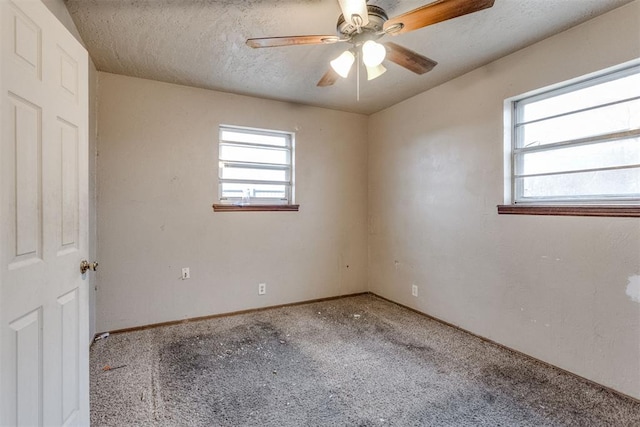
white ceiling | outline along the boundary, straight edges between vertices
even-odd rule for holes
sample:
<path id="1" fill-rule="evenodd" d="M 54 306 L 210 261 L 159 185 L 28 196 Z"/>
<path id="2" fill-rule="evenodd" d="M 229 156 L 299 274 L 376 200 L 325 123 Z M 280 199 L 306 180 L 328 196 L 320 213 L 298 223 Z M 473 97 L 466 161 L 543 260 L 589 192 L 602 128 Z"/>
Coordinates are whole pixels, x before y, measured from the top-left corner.
<path id="1" fill-rule="evenodd" d="M 400 44 L 438 62 L 434 70 L 421 76 L 386 61 L 388 72 L 370 83 L 361 77 L 360 100 L 356 100 L 355 71 L 331 87 L 319 88 L 315 84 L 327 70 L 329 61 L 346 49 L 345 44 L 279 47 L 264 49 L 252 49 L 245 45 L 246 38 L 314 34 L 334 35 L 340 9 L 336 0 L 66 0 L 68 8 L 98 70 L 114 73 L 203 88 L 369 114 L 385 108 L 508 54 L 627 3 L 632 0 L 496 0 L 492 8 L 396 36 L 385 36 L 385 40 Z M 390 18 L 430 2 L 430 0 L 369 0 L 373 4 L 385 9 Z"/>

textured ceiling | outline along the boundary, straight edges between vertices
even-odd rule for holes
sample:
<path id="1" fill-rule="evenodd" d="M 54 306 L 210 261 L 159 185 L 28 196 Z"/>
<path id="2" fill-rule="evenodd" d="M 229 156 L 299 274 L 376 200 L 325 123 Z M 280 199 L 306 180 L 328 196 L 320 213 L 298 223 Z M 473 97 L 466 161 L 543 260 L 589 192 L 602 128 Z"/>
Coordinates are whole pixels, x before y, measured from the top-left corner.
<path id="1" fill-rule="evenodd" d="M 386 37 L 382 40 L 395 42 L 437 61 L 439 66 L 422 77 L 394 64 L 385 62 L 388 72 L 372 82 L 361 77 L 360 100 L 356 100 L 356 72 L 330 87 L 318 88 L 315 84 L 327 70 L 329 61 L 346 49 L 346 44 L 280 47 L 265 49 L 252 49 L 245 45 L 246 38 L 314 34 L 333 34 L 340 11 L 337 0 L 67 0 L 67 6 L 98 70 L 184 85 L 369 114 L 385 108 L 517 50 L 627 3 L 632 0 L 496 0 L 492 8 L 433 25 L 407 34 Z M 370 0 L 370 4 L 380 6 L 392 17 L 430 2 L 426 0 Z"/>

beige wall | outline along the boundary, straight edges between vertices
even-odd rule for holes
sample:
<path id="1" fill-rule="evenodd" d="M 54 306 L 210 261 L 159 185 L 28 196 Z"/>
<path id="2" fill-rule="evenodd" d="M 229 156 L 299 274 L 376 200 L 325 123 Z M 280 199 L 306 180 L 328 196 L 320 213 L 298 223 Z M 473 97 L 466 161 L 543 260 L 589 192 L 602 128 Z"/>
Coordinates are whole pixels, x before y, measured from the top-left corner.
<path id="1" fill-rule="evenodd" d="M 636 2 L 500 60 L 372 116 L 359 115 L 184 87 L 99 72 L 98 257 L 101 267 L 98 273 L 97 330 L 102 331 L 363 291 L 367 289 L 640 399 L 640 303 L 627 293 L 631 284 L 640 280 L 640 219 L 606 218 L 498 216 L 495 207 L 503 200 L 503 99 L 640 57 L 639 24 L 640 2 Z M 217 130 L 219 123 L 296 131 L 297 202 L 302 205 L 299 213 L 212 213 L 217 189 Z M 180 267 L 191 267 L 191 280 L 181 281 Z M 267 296 L 257 296 L 257 283 L 267 282 Z M 411 297 L 411 284 L 419 286 L 419 297 Z"/>
<path id="2" fill-rule="evenodd" d="M 367 116 L 191 88 L 99 72 L 98 243 L 99 262 L 97 304 L 98 331 L 102 331 L 366 291 L 367 257 L 366 211 L 367 207 Z M 217 153 L 219 124 L 239 125 L 296 132 L 296 202 L 300 204 L 300 212 L 259 212 L 213 213 L 211 206 L 217 196 Z M 180 280 L 182 266 L 191 268 L 191 280 Z M 258 282 L 267 282 L 267 295 L 257 296 Z"/>
<path id="3" fill-rule="evenodd" d="M 640 302 L 626 293 L 631 282 L 640 280 L 640 219 L 521 216 L 498 215 L 495 207 L 503 201 L 503 99 L 640 57 L 640 1 L 627 6 L 499 60 L 370 117 L 369 138 L 369 288 L 376 293 L 640 399 Z M 419 286 L 419 297 L 411 297 L 411 284 Z"/>

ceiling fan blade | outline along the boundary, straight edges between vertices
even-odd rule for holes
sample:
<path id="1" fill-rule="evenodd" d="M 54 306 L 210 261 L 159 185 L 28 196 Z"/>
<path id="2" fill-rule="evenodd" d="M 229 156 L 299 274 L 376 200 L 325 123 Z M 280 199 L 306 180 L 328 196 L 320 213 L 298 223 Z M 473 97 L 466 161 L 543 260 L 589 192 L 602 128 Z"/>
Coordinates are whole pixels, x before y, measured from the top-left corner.
<path id="1" fill-rule="evenodd" d="M 457 17 L 485 9 L 493 6 L 495 0 L 440 0 L 433 3 L 428 4 L 388 20 L 384 24 L 383 29 L 394 35 L 401 34 Z"/>
<path id="2" fill-rule="evenodd" d="M 387 52 L 386 59 L 391 61 L 417 74 L 423 74 L 433 69 L 438 63 L 411 50 L 392 42 L 386 42 L 382 43 L 385 47 Z"/>
<path id="3" fill-rule="evenodd" d="M 324 87 L 333 85 L 337 80 L 340 76 L 330 67 L 328 71 L 324 74 L 317 84 L 318 87 Z"/>
<path id="4" fill-rule="evenodd" d="M 369 21 L 368 16 L 368 10 L 366 0 L 338 0 L 345 21 L 354 25 L 358 25 L 363 26 L 367 25 Z M 355 22 L 354 15 L 360 18 L 355 18 L 361 22 Z"/>
<path id="5" fill-rule="evenodd" d="M 340 41 L 340 37 L 329 35 L 306 35 L 304 36 L 292 36 L 276 37 L 254 38 L 247 39 L 246 44 L 253 48 L 261 48 L 274 47 L 298 45 L 321 44 L 330 44 Z"/>

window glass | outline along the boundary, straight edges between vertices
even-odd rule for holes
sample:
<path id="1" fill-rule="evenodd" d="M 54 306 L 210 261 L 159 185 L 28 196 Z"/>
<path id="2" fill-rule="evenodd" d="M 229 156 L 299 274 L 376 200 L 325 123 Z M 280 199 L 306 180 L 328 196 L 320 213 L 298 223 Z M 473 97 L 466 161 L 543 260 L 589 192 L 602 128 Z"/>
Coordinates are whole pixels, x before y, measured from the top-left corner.
<path id="1" fill-rule="evenodd" d="M 630 169 L 607 170 L 548 176 L 538 176 L 523 178 L 523 195 L 527 198 L 556 199 L 560 200 L 574 198 L 584 199 L 585 197 L 610 198 L 636 196 L 640 193 L 640 168 Z"/>
<path id="2" fill-rule="evenodd" d="M 255 163 L 278 164 L 285 165 L 289 163 L 289 150 L 280 150 L 268 148 L 258 148 L 254 146 L 245 146 L 221 144 L 220 149 L 220 160 L 224 160 Z"/>
<path id="3" fill-rule="evenodd" d="M 511 165 L 511 197 L 512 203 L 542 203 L 546 202 L 589 203 L 640 203 L 640 64 L 613 72 L 603 72 L 601 75 L 521 98 L 512 100 Z"/>
<path id="4" fill-rule="evenodd" d="M 526 147 L 553 143 L 630 130 L 640 128 L 640 99 L 630 101 L 557 117 L 523 125 L 519 127 L 519 147 Z"/>
<path id="5" fill-rule="evenodd" d="M 225 141 L 232 142 L 253 143 L 263 145 L 283 146 L 282 147 L 288 146 L 288 137 L 285 135 L 277 135 L 246 131 L 222 130 L 221 133 L 221 139 Z"/>
<path id="6" fill-rule="evenodd" d="M 223 183 L 222 186 L 223 197 L 234 199 L 242 199 L 246 193 L 248 197 L 260 199 L 285 199 L 287 196 L 286 185 L 260 184 L 254 184 L 247 186 L 246 184 L 234 183 Z"/>
<path id="7" fill-rule="evenodd" d="M 640 97 L 640 74 L 632 74 L 610 81 L 606 81 L 602 83 L 580 89 L 578 89 L 526 103 L 522 107 L 522 113 L 521 122 L 528 122 L 565 113 L 568 110 L 574 111 L 615 102 L 621 99 L 628 99 L 636 97 Z"/>
<path id="8" fill-rule="evenodd" d="M 272 181 L 289 182 L 288 169 L 274 169 L 254 168 L 234 166 L 224 166 L 221 170 L 221 178 L 226 179 L 246 180 L 265 181 Z"/>
<path id="9" fill-rule="evenodd" d="M 219 197 L 220 202 L 232 204 L 293 204 L 293 134 L 287 132 L 239 128 L 228 126 L 221 126 L 219 134 L 219 153 L 218 157 Z"/>
<path id="10" fill-rule="evenodd" d="M 632 138 L 596 144 L 588 144 L 563 147 L 556 150 L 533 151 L 521 154 L 523 167 L 521 169 L 523 174 L 540 174 L 566 172 L 589 169 L 605 168 L 621 166 L 631 166 L 640 163 L 640 138 Z"/>

